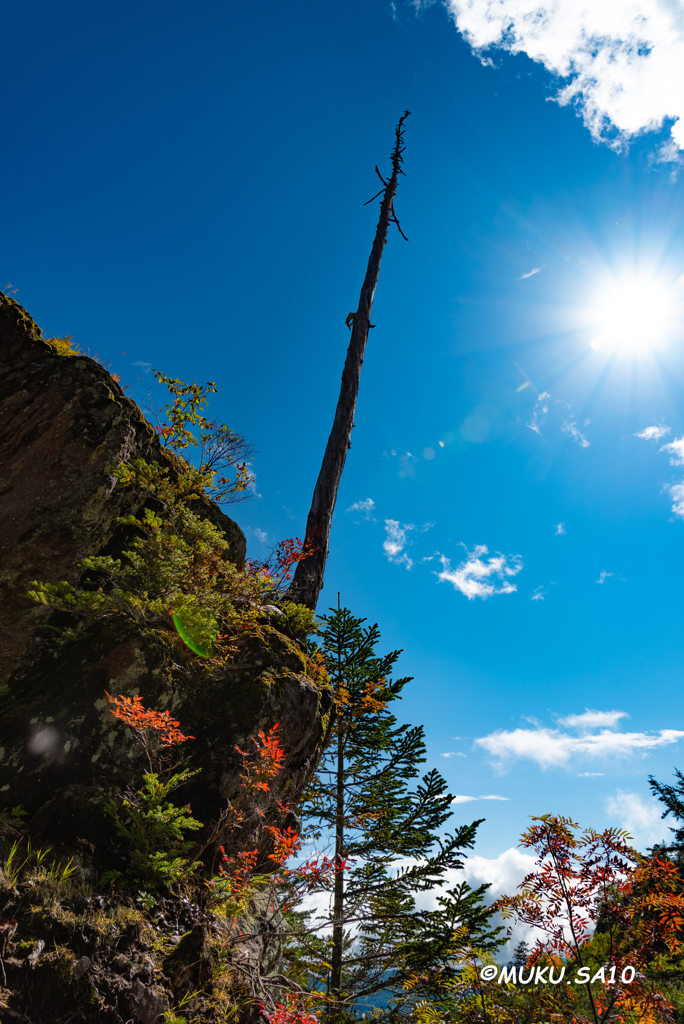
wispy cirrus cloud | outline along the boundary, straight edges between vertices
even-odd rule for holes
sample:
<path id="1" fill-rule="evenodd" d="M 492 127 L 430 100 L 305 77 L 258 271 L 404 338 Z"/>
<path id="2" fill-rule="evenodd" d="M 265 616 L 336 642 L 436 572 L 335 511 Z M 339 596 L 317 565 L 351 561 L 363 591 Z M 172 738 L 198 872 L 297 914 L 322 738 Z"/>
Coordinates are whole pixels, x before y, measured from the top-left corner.
<path id="1" fill-rule="evenodd" d="M 547 266 L 545 264 L 541 266 L 533 268 L 528 272 L 524 273 L 517 278 L 517 280 L 524 280 L 529 278 L 537 274 Z"/>
<path id="2" fill-rule="evenodd" d="M 360 500 L 352 504 L 347 510 L 348 512 L 353 511 L 361 513 L 366 520 L 371 520 L 375 521 L 373 518 L 372 513 L 375 507 L 375 503 L 373 499 L 369 498 L 364 500 Z"/>
<path id="3" fill-rule="evenodd" d="M 570 411 L 572 405 L 561 399 L 555 399 L 553 404 L 567 410 L 562 415 L 562 422 L 560 428 L 563 433 L 579 444 L 583 448 L 589 447 L 591 443 L 581 431 L 590 424 L 590 419 L 585 419 L 582 425 L 582 429 L 578 426 L 575 416 Z M 538 395 L 537 400 L 533 408 L 530 420 L 526 425 L 529 429 L 540 435 L 548 414 L 551 401 L 551 393 L 543 392 Z"/>
<path id="4" fill-rule="evenodd" d="M 620 732 L 611 727 L 599 728 L 606 722 L 616 724 L 625 713 L 588 711 L 584 715 L 568 716 L 559 723 L 578 730 L 579 736 L 558 728 L 551 728 L 536 724 L 531 728 L 519 728 L 512 730 L 499 730 L 475 740 L 475 746 L 485 751 L 493 757 L 499 770 L 504 770 L 516 761 L 525 760 L 532 761 L 544 770 L 555 767 L 570 768 L 579 760 L 628 758 L 647 755 L 650 751 L 676 743 L 684 736 L 684 731 L 672 729 L 644 732 Z"/>
<path id="5" fill-rule="evenodd" d="M 507 802 L 511 799 L 509 798 L 497 795 L 472 796 L 468 795 L 455 795 L 450 803 L 457 804 L 481 800 L 505 801 Z"/>
<path id="6" fill-rule="evenodd" d="M 468 552 L 465 559 L 452 570 L 449 558 L 442 555 L 440 559 L 443 567 L 441 572 L 436 572 L 439 581 L 450 583 L 469 600 L 477 598 L 485 599 L 498 594 L 507 594 L 515 592 L 518 588 L 509 580 L 523 569 L 523 563 L 520 555 L 506 556 L 499 554 L 486 558 L 490 551 L 483 545 L 476 545 L 472 552 Z"/>
<path id="7" fill-rule="evenodd" d="M 531 419 L 526 425 L 530 429 L 541 435 L 541 428 L 548 413 L 548 405 L 551 395 L 547 392 L 543 392 L 538 395 L 537 401 L 533 409 Z"/>
<path id="8" fill-rule="evenodd" d="M 440 754 L 440 756 L 445 758 L 458 757 L 466 757 L 467 755 L 461 752 L 445 752 Z"/>
<path id="9" fill-rule="evenodd" d="M 496 47 L 514 53 L 524 53 L 562 81 L 553 99 L 563 106 L 573 104 L 594 138 L 618 150 L 645 132 L 658 131 L 671 121 L 670 136 L 658 149 L 657 161 L 677 161 L 684 146 L 684 62 L 682 58 L 682 39 L 684 35 L 684 10 L 676 0 L 603 0 L 602 4 L 589 0 L 445 0 L 458 29 L 478 54 Z"/>
<path id="10" fill-rule="evenodd" d="M 575 420 L 574 416 L 570 415 L 564 419 L 560 430 L 567 436 L 578 443 L 583 448 L 589 447 L 590 443 L 580 430 Z M 586 427 L 591 421 L 586 419 L 582 427 Z"/>

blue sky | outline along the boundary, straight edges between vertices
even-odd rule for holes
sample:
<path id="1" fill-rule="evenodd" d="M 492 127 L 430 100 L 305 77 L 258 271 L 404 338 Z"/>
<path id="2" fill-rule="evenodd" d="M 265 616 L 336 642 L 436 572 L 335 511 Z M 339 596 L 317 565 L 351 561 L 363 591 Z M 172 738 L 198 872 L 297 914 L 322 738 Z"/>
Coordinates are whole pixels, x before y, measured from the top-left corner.
<path id="1" fill-rule="evenodd" d="M 403 647 L 402 673 L 415 675 L 400 709 L 407 721 L 425 724 L 431 760 L 459 796 L 458 820 L 485 816 L 476 853 L 484 865 L 502 864 L 533 813 L 568 813 L 587 826 L 627 825 L 643 848 L 664 835 L 645 778 L 670 779 L 673 766 L 684 767 L 682 588 L 684 564 L 684 428 L 684 261 L 680 115 L 684 101 L 682 4 L 607 2 L 599 12 L 567 0 L 531 22 L 526 0 L 413 3 L 358 0 L 334 4 L 116 3 L 27 1 L 5 12 L 2 68 L 3 138 L 0 275 L 48 334 L 69 334 L 117 370 L 138 401 L 146 401 L 151 366 L 185 379 L 217 381 L 216 413 L 255 443 L 256 498 L 234 510 L 255 556 L 302 529 L 333 412 L 348 335 L 344 320 L 355 307 L 377 215 L 374 164 L 387 169 L 395 120 L 408 107 L 405 166 L 396 205 L 408 243 L 392 232 L 382 264 L 353 440 L 341 486 L 321 612 L 337 599 L 380 625 L 386 648 Z"/>

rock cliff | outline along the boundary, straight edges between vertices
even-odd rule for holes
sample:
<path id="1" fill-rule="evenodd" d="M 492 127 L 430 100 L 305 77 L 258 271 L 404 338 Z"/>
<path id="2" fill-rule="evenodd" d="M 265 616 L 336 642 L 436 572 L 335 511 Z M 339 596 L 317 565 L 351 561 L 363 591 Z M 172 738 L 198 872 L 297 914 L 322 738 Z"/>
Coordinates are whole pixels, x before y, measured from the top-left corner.
<path id="1" fill-rule="evenodd" d="M 0 808 L 22 807 L 32 843 L 51 850 L 55 859 L 72 857 L 91 900 L 103 870 L 121 865 L 124 854 L 112 821 L 102 810 L 108 795 L 124 792 L 138 782 L 143 763 L 132 733 L 112 717 L 103 693 L 140 694 L 146 707 L 170 710 L 194 740 L 187 751 L 198 774 L 177 793 L 204 827 L 200 840 L 211 838 L 212 826 L 240 784 L 237 747 L 245 749 L 253 736 L 279 722 L 286 767 L 247 828 L 232 835 L 215 834 L 203 857 L 215 864 L 219 843 L 235 852 L 258 846 L 260 868 L 267 866 L 269 848 L 262 830 L 280 801 L 294 807 L 311 775 L 330 726 L 331 697 L 304 672 L 289 643 L 254 641 L 235 662 L 212 674 L 178 638 L 133 622 L 103 620 L 70 637 L 62 631 L 66 616 L 25 597 L 32 581 L 80 583 L 83 557 L 126 550 L 127 533 L 118 518 L 141 512 L 146 498 L 117 480 L 115 470 L 137 458 L 173 466 L 141 412 L 102 365 L 86 356 L 66 354 L 47 338 L 17 302 L 0 293 L 0 674 Z M 27 929 L 22 956 L 13 955 L 3 999 L 8 1017 L 55 1024 L 75 1011 L 75 1021 L 160 1021 L 179 993 L 198 989 L 213 953 L 206 952 L 215 920 L 170 905 L 161 917 L 185 935 L 179 949 L 151 959 L 140 936 L 150 924 L 138 921 L 130 934 L 117 923 L 119 968 L 89 925 L 82 923 L 80 945 L 46 927 Z M 227 557 L 239 567 L 245 563 L 245 538 L 238 526 L 207 499 L 197 511 L 220 529 L 229 543 Z M 16 927 L 15 946 L 26 926 L 11 873 L 5 871 L 3 898 Z M 277 961 L 263 944 L 249 956 Z M 17 835 L 8 825 L 3 851 Z M 109 899 L 111 915 L 120 912 Z"/>

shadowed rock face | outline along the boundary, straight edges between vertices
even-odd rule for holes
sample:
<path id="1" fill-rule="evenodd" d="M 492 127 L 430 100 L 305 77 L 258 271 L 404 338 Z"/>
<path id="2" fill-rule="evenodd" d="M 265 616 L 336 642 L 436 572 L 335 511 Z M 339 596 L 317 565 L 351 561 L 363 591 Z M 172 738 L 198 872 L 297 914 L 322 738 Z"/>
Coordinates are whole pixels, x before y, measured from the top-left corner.
<path id="1" fill-rule="evenodd" d="M 50 610 L 23 597 L 32 580 L 78 582 L 82 558 L 123 547 L 117 517 L 140 511 L 142 498 L 116 481 L 111 470 L 134 457 L 159 462 L 167 458 L 141 412 L 100 364 L 89 358 L 61 356 L 42 340 L 40 330 L 17 303 L 0 293 L 0 611 L 2 630 L 0 665 L 0 807 L 24 805 L 30 830 L 60 853 L 73 854 L 91 878 L 120 861 L 122 851 L 101 805 L 111 791 L 139 785 L 144 765 L 133 735 L 111 716 L 103 693 L 141 694 L 146 707 L 171 709 L 185 733 L 196 737 L 184 750 L 201 773 L 177 795 L 179 803 L 190 803 L 194 817 L 209 823 L 235 794 L 239 780 L 235 746 L 249 747 L 250 737 L 278 722 L 287 760 L 275 790 L 264 797 L 265 821 L 277 800 L 296 803 L 313 770 L 330 722 L 330 694 L 315 687 L 285 643 L 264 648 L 255 645 L 237 664 L 213 676 L 179 640 L 161 630 L 103 621 L 74 641 L 49 628 Z M 223 530 L 230 543 L 229 557 L 239 565 L 245 561 L 245 539 L 238 526 L 210 502 L 202 512 Z M 260 848 L 265 859 L 260 823 L 236 836 L 219 836 L 215 842 L 237 849 Z"/>
<path id="2" fill-rule="evenodd" d="M 35 631 L 51 612 L 22 597 L 33 580 L 78 582 L 82 557 L 99 553 L 115 536 L 117 517 L 138 511 L 142 503 L 136 495 L 118 486 L 111 469 L 135 457 L 159 462 L 165 458 L 151 426 L 102 365 L 87 357 L 60 357 L 41 339 L 41 331 L 19 304 L 0 293 L 0 604 L 2 612 L 2 642 L 0 646 L 0 686 L 23 661 Z M 245 561 L 245 538 L 240 528 L 213 504 L 206 512 L 230 542 L 229 556 L 238 565 Z"/>

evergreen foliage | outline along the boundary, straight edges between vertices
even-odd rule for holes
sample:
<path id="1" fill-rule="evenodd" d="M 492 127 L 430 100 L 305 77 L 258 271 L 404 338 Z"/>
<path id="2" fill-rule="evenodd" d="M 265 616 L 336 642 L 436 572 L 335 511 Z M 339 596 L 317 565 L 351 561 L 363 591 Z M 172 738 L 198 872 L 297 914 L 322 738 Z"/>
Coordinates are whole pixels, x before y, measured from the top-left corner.
<path id="1" fill-rule="evenodd" d="M 502 943 L 490 926 L 491 911 L 481 903 L 487 885 L 472 891 L 466 881 L 440 894 L 436 910 L 422 910 L 416 906 L 416 894 L 444 885 L 446 872 L 462 867 L 464 851 L 473 846 L 479 821 L 459 827 L 454 834 L 440 834 L 452 813 L 446 782 L 435 769 L 419 778 L 419 766 L 427 760 L 423 727 L 400 725 L 390 709 L 410 679 L 389 679 L 401 651 L 380 655 L 375 652 L 381 636 L 376 625 L 368 626 L 345 608 L 323 617 L 322 648 L 334 688 L 337 715 L 332 738 L 301 809 L 311 840 L 332 839 L 335 848 L 331 915 L 323 920 L 301 913 L 292 920 L 302 929 L 287 945 L 285 974 L 308 987 L 326 992 L 330 1020 L 339 1021 L 381 1003 L 392 1018 L 409 1010 L 420 994 L 435 988 L 458 971 L 456 962 L 464 947 L 475 942 L 494 952 Z M 331 936 L 319 934 L 326 925 L 332 927 Z"/>

